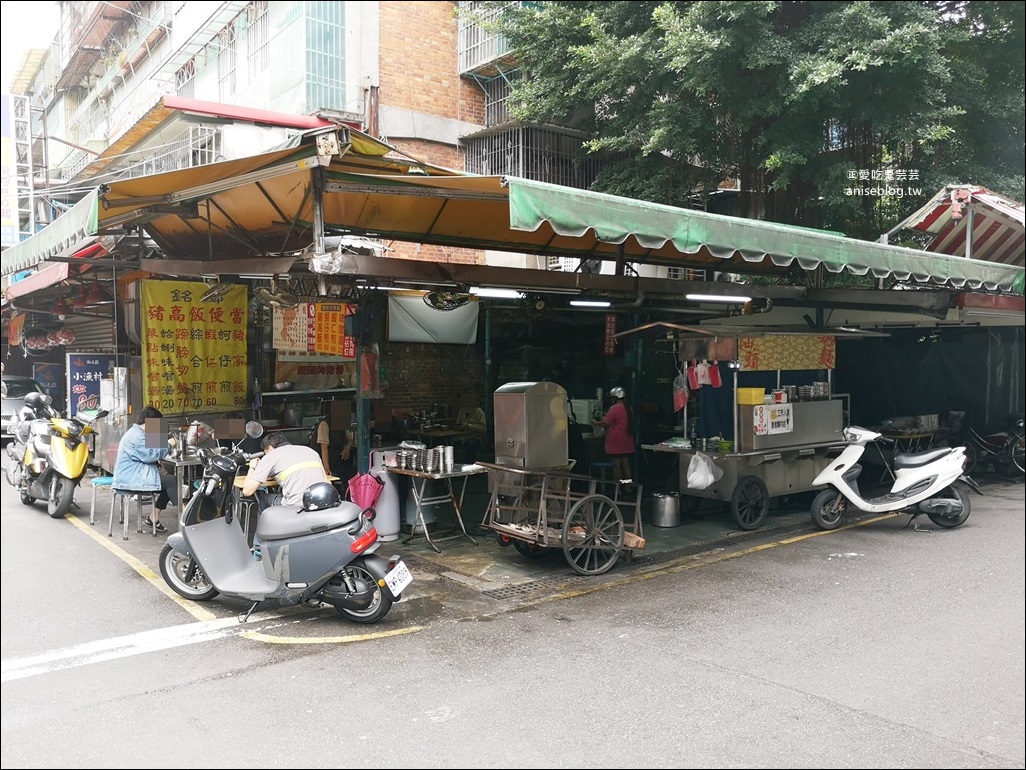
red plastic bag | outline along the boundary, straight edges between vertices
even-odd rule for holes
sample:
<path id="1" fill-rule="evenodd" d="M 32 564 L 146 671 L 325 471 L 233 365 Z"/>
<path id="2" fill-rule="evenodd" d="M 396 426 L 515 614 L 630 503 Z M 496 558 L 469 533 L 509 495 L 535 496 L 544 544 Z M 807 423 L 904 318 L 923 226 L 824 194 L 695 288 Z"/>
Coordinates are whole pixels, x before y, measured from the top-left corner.
<path id="1" fill-rule="evenodd" d="M 685 408 L 689 395 L 687 380 L 684 374 L 680 373 L 675 378 L 673 382 L 673 412 L 680 411 Z"/>
<path id="2" fill-rule="evenodd" d="M 696 366 L 696 362 L 693 361 L 689 363 L 687 370 L 687 378 L 689 386 L 692 391 L 699 389 L 701 387 Z"/>
<path id="3" fill-rule="evenodd" d="M 718 361 L 713 361 L 708 370 L 711 387 L 718 388 L 722 386 L 722 380 Z"/>

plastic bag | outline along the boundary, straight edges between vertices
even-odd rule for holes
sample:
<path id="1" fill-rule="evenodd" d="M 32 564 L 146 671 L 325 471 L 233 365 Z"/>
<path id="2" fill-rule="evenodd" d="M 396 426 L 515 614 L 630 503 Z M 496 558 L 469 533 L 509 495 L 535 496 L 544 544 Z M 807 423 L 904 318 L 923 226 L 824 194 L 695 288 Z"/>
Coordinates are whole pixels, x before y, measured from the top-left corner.
<path id="1" fill-rule="evenodd" d="M 678 374 L 673 381 L 673 411 L 675 412 L 683 410 L 687 403 L 689 396 L 687 377 L 683 374 Z"/>
<path id="2" fill-rule="evenodd" d="M 692 489 L 704 489 L 710 486 L 721 478 L 723 474 L 723 469 L 717 467 L 710 456 L 701 452 L 696 452 L 689 465 L 687 476 L 688 487 Z"/>

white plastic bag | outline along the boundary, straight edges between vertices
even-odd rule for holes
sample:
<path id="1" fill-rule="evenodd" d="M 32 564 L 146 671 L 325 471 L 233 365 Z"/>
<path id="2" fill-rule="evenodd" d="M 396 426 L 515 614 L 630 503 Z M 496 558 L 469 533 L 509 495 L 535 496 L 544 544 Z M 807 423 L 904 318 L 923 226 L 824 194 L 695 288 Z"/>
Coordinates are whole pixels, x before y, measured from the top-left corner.
<path id="1" fill-rule="evenodd" d="M 717 467 L 710 456 L 701 452 L 696 452 L 689 465 L 687 476 L 688 487 L 694 489 L 704 489 L 716 482 L 723 476 L 723 470 Z"/>

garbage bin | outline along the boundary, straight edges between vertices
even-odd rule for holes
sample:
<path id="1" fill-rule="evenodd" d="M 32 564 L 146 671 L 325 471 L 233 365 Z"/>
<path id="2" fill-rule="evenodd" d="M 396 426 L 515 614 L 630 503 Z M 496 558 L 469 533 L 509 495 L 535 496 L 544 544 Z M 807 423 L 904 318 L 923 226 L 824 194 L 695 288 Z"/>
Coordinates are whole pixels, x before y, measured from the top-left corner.
<path id="1" fill-rule="evenodd" d="M 670 493 L 653 493 L 650 515 L 650 522 L 653 526 L 665 528 L 678 527 L 681 523 L 679 504 L 679 493 L 674 492 Z"/>

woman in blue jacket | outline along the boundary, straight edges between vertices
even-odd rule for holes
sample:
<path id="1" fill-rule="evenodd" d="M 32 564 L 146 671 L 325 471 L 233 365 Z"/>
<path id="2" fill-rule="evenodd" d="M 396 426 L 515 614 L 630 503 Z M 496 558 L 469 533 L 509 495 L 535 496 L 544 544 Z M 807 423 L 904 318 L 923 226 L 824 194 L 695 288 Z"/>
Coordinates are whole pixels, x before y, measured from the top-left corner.
<path id="1" fill-rule="evenodd" d="M 161 473 L 160 462 L 169 452 L 169 446 L 174 440 L 167 437 L 162 424 L 163 415 L 155 406 L 145 406 L 137 415 L 135 424 L 128 429 L 119 444 L 113 475 L 112 489 L 125 492 L 159 492 L 155 501 L 152 521 L 148 518 L 144 525 L 154 527 L 156 532 L 167 532 L 166 528 L 159 521 L 161 514 L 170 502 L 177 504 L 178 494 L 176 487 L 175 476 Z"/>

